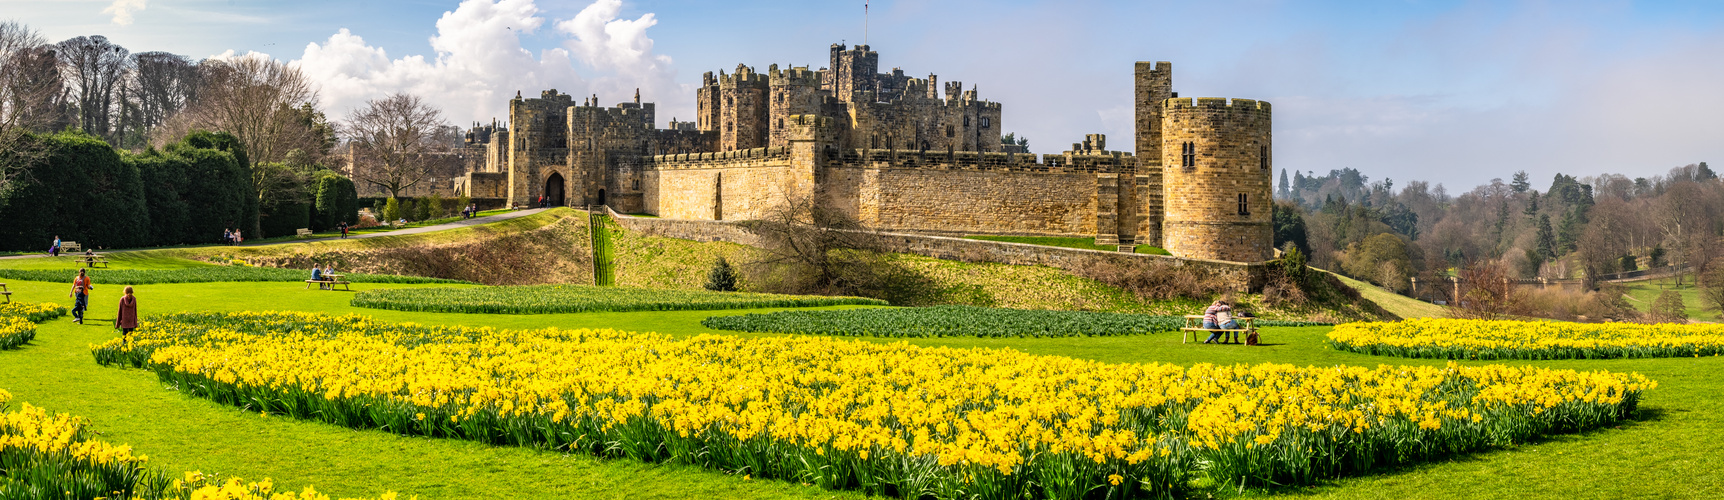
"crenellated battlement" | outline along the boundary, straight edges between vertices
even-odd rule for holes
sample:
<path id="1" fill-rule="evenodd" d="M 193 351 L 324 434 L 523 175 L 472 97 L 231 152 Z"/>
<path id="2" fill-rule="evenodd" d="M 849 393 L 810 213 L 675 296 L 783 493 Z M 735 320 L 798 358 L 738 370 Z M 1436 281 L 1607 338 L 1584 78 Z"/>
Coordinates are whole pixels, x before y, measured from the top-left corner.
<path id="1" fill-rule="evenodd" d="M 755 72 L 753 68 L 745 65 L 739 64 L 733 74 L 726 75 L 721 71 L 719 78 L 719 88 L 724 89 L 734 89 L 740 87 L 757 87 L 770 85 L 768 75 Z"/>
<path id="2" fill-rule="evenodd" d="M 1267 113 L 1272 110 L 1269 102 L 1250 99 L 1213 97 L 1181 98 L 1177 97 L 1166 99 L 1163 103 L 1163 107 L 1167 110 L 1214 109 L 1227 109 L 1239 111 L 1247 110 Z"/>
<path id="3" fill-rule="evenodd" d="M 776 148 L 753 148 L 721 152 L 657 155 L 647 157 L 650 167 L 659 170 L 729 168 L 745 168 L 753 166 L 766 167 L 782 167 L 784 162 L 790 158 L 790 150 L 786 146 Z"/>
<path id="4" fill-rule="evenodd" d="M 818 73 L 805 66 L 801 67 L 793 67 L 780 70 L 775 63 L 769 71 L 769 84 L 774 87 L 787 86 L 801 86 L 818 87 L 820 83 L 820 77 Z"/>

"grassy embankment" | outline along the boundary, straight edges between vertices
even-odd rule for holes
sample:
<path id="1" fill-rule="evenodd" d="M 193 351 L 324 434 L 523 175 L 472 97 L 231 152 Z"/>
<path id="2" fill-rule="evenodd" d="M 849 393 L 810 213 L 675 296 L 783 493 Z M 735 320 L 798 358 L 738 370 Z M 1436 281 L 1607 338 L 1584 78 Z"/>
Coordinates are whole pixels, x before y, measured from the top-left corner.
<path id="1" fill-rule="evenodd" d="M 149 372 L 97 367 L 87 347 L 117 334 L 101 323 L 110 316 L 117 290 L 98 288 L 88 326 L 58 320 L 42 325 L 35 341 L 18 350 L 0 352 L 0 385 L 25 401 L 92 418 L 106 440 L 131 444 L 165 470 L 199 470 L 249 478 L 275 477 L 292 490 L 310 483 L 331 494 L 357 495 L 390 489 L 427 498 L 684 498 L 700 496 L 731 498 L 861 498 L 860 494 L 822 490 L 782 482 L 751 480 L 681 466 L 661 466 L 451 440 L 403 437 L 244 412 L 223 405 L 166 391 Z M 1266 492 L 1272 497 L 1379 498 L 1451 498 L 1477 496 L 1544 498 L 1607 497 L 1708 498 L 1724 493 L 1724 444 L 1715 438 L 1724 425 L 1724 401 L 1712 396 L 1724 390 L 1724 358 L 1583 361 L 1579 360 L 1507 363 L 1590 370 L 1637 371 L 1659 381 L 1660 387 L 1646 395 L 1642 420 L 1615 428 L 1554 439 L 1290 491 Z M 710 331 L 699 324 L 704 317 L 754 311 L 697 311 L 519 315 L 416 313 L 352 308 L 346 303 L 352 294 L 307 290 L 290 283 L 208 283 L 139 286 L 137 291 L 145 314 L 187 310 L 297 310 L 339 314 L 357 313 L 391 321 L 513 328 L 554 326 L 621 328 L 688 336 Z M 955 337 L 908 339 L 915 345 L 1004 348 L 1112 362 L 1225 363 L 1277 362 L 1316 366 L 1398 364 L 1441 365 L 1441 361 L 1382 358 L 1324 349 L 1324 327 L 1266 329 L 1261 348 L 1182 344 L 1174 334 L 1036 339 Z M 12 282 L 19 300 L 67 303 L 62 283 Z M 358 290 L 399 288 L 405 285 L 359 284 Z M 864 342 L 900 341 L 865 337 Z"/>
<path id="2" fill-rule="evenodd" d="M 1681 296 L 1687 317 L 1692 320 L 1713 322 L 1721 320 L 1720 312 L 1705 302 L 1696 284 L 1694 275 L 1686 274 L 1680 277 L 1669 277 L 1626 283 L 1627 287 L 1626 294 L 1631 304 L 1641 311 L 1646 312 L 1650 311 L 1658 296 L 1667 290 L 1675 290 Z"/>

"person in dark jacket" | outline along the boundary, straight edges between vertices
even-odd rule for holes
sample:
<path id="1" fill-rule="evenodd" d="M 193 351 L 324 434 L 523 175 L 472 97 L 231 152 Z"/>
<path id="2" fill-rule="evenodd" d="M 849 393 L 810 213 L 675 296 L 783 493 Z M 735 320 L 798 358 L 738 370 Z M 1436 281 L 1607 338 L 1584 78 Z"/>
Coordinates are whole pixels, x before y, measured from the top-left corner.
<path id="1" fill-rule="evenodd" d="M 137 302 L 131 286 L 125 286 L 123 296 L 119 302 L 119 307 L 114 326 L 122 331 L 122 345 L 128 341 L 130 333 L 137 328 L 138 319 Z"/>

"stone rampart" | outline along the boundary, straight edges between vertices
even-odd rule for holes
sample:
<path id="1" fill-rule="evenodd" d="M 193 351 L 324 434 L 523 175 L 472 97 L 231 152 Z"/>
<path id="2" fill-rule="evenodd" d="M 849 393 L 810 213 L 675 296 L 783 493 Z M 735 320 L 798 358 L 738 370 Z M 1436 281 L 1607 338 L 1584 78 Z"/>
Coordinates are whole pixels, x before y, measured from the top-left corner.
<path id="1" fill-rule="evenodd" d="M 1157 262 L 1175 266 L 1197 266 L 1213 272 L 1234 289 L 1242 291 L 1259 291 L 1264 284 L 1267 268 L 1266 263 L 1244 263 L 1056 247 L 915 234 L 883 232 L 878 234 L 884 251 L 913 254 L 942 259 L 972 262 L 990 262 L 1015 265 L 1040 265 L 1072 271 L 1082 269 L 1102 263 L 1128 263 Z M 759 244 L 758 238 L 734 222 L 630 217 L 610 212 L 615 221 L 624 228 L 644 235 L 700 241 L 722 241 L 754 246 Z"/>

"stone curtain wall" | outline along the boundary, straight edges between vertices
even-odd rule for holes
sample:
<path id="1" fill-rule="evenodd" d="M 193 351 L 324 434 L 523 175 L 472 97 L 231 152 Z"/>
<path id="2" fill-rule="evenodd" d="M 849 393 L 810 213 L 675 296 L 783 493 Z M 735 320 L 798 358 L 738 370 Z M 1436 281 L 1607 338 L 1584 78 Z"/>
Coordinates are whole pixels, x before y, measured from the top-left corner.
<path id="1" fill-rule="evenodd" d="M 653 167 L 642 171 L 644 211 L 662 217 L 679 219 L 724 220 L 756 218 L 772 205 L 785 199 L 784 189 L 791 176 L 791 163 L 787 150 L 780 148 L 757 148 L 740 151 L 652 157 Z"/>
<path id="2" fill-rule="evenodd" d="M 1187 257 L 1242 262 L 1270 260 L 1273 253 L 1271 218 L 1272 196 L 1270 145 L 1271 112 L 1269 103 L 1245 99 L 1205 98 L 1172 98 L 1164 102 L 1162 159 L 1165 214 L 1163 225 L 1164 248 L 1173 254 Z M 1194 167 L 1183 166 L 1182 145 L 1194 143 L 1196 155 Z M 1239 196 L 1245 196 L 1247 213 L 1240 214 Z"/>
<path id="3" fill-rule="evenodd" d="M 873 182 L 859 183 L 854 191 L 856 215 L 866 226 L 891 231 L 911 231 L 951 234 L 986 234 L 1092 236 L 1096 230 L 1096 175 L 1088 173 L 1030 173 L 972 170 L 900 169 L 862 169 L 828 168 L 827 189 L 843 189 L 831 184 L 844 178 L 867 178 Z"/>
<path id="4" fill-rule="evenodd" d="M 1231 288 L 1242 291 L 1254 292 L 1261 289 L 1266 279 L 1267 266 L 1263 263 L 1243 263 L 1181 258 L 1165 256 L 1089 250 L 901 233 L 879 233 L 886 251 L 915 254 L 936 258 L 972 262 L 992 262 L 1015 265 L 1037 265 L 1069 270 L 1081 269 L 1104 262 L 1124 263 L 1149 261 L 1165 263 L 1176 266 L 1197 266 L 1214 272 Z M 612 212 L 613 219 L 624 228 L 644 235 L 700 241 L 722 241 L 754 246 L 759 244 L 759 239 L 733 222 L 644 218 L 621 216 Z"/>

